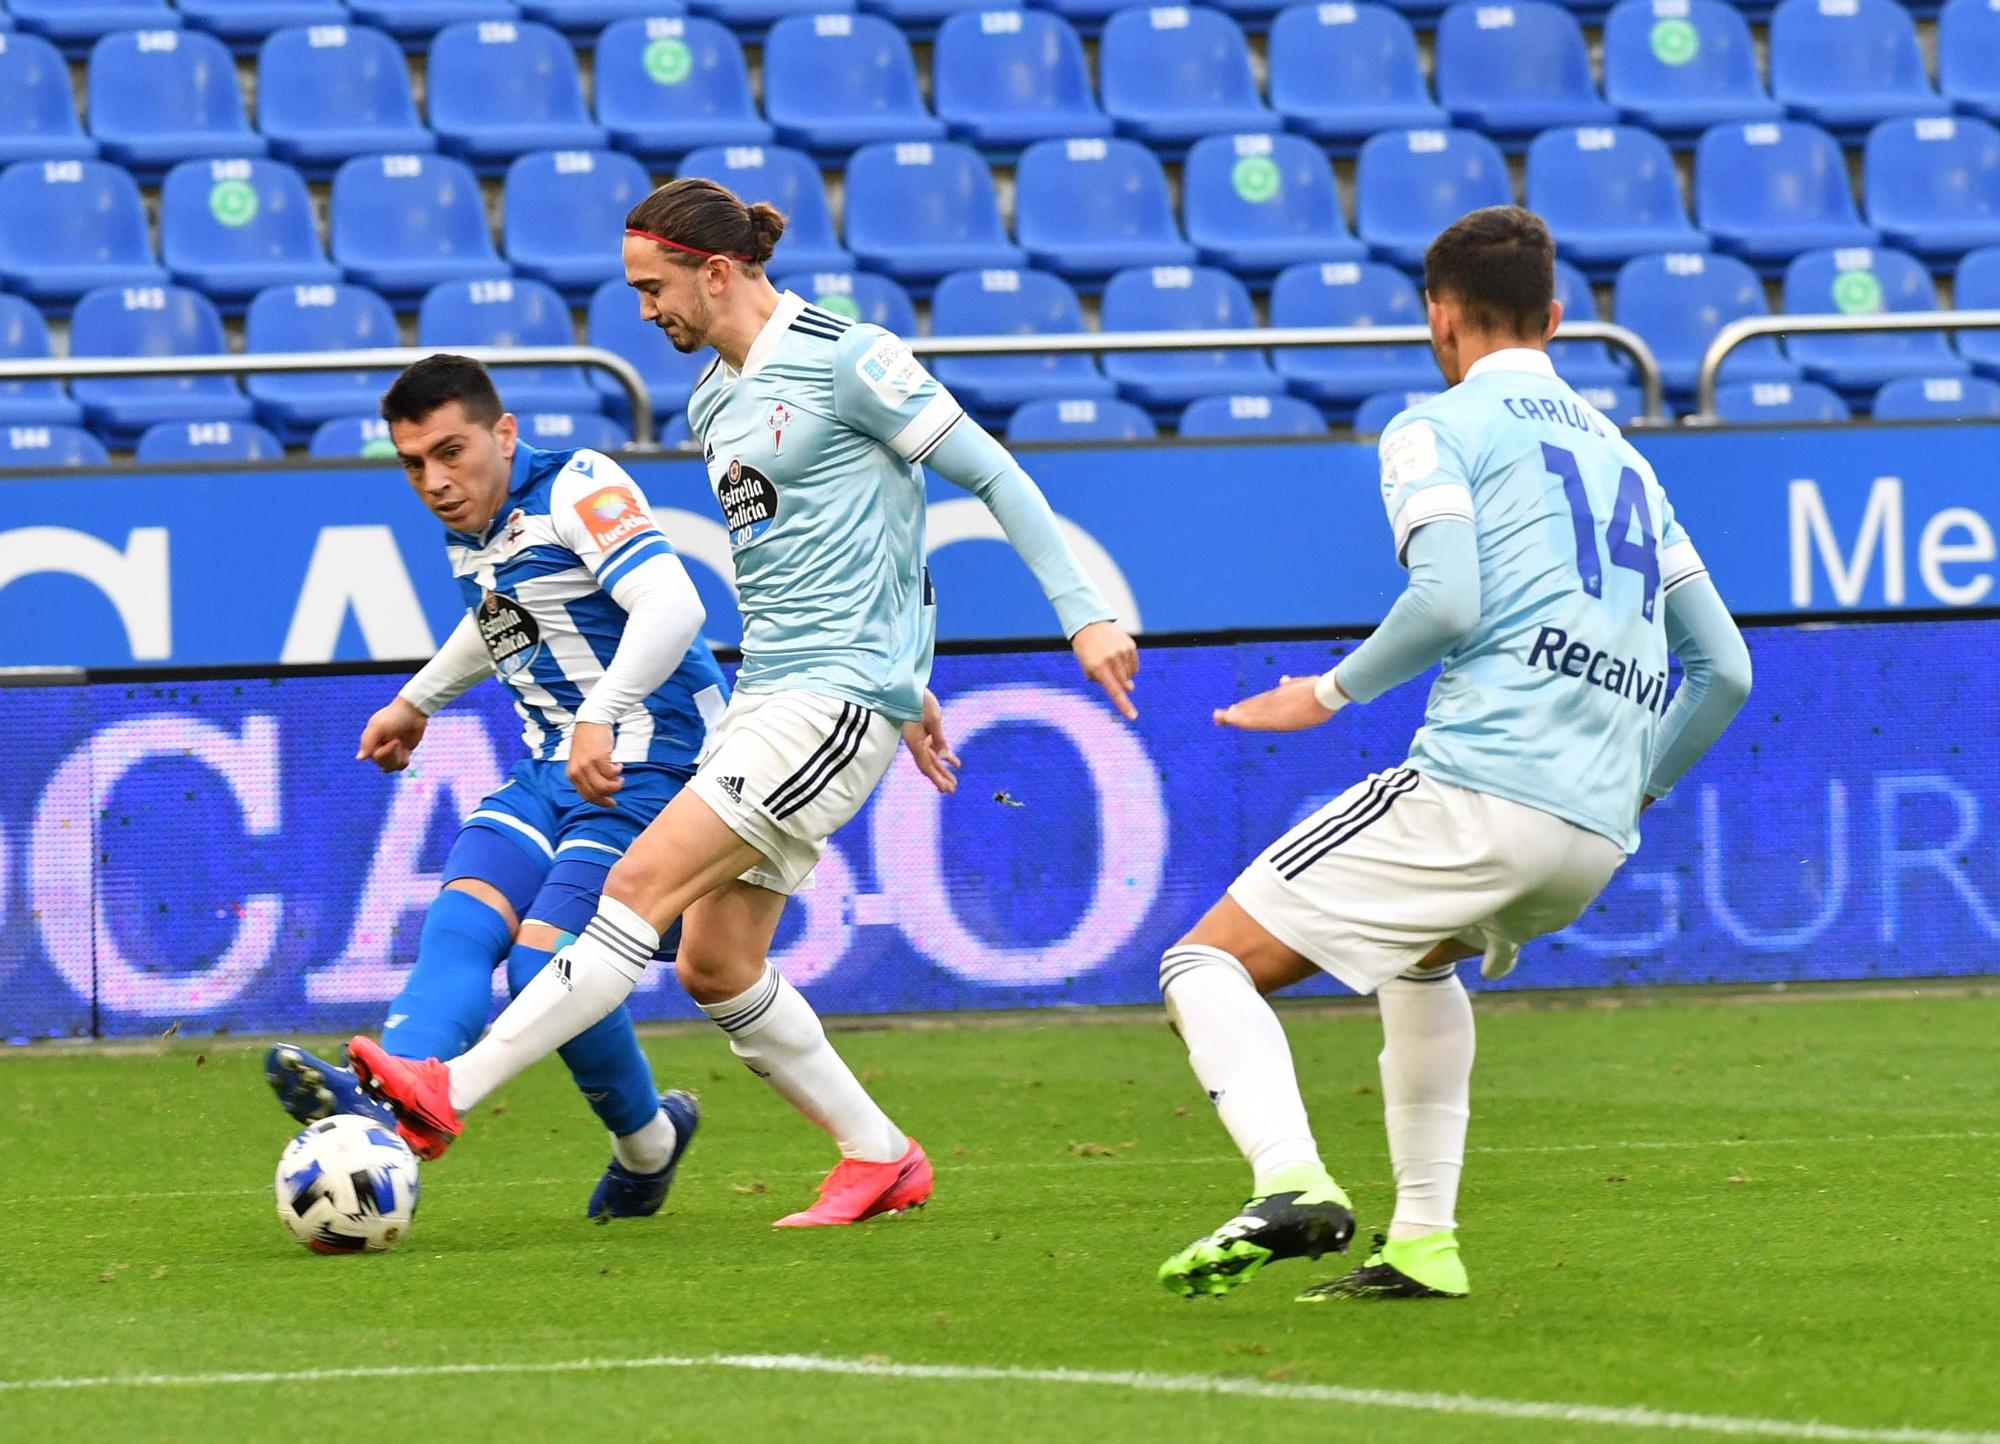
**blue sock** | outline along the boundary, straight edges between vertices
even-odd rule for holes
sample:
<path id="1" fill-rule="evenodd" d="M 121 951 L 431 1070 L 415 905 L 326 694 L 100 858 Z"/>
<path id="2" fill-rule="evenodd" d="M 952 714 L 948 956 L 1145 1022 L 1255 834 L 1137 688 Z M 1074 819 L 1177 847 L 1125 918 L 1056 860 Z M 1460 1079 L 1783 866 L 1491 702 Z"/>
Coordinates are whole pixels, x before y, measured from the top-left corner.
<path id="1" fill-rule="evenodd" d="M 465 1051 L 478 1037 L 491 1012 L 493 971 L 510 946 L 512 931 L 506 919 L 490 905 L 462 891 L 446 889 L 427 911 L 420 937 L 417 962 L 390 1009 L 382 1037 L 383 1048 L 394 1057 L 450 1059 Z"/>
<path id="2" fill-rule="evenodd" d="M 611 1133 L 621 1136 L 635 1133 L 660 1113 L 660 1099 L 649 1064 L 638 1042 L 628 1010 L 623 1005 L 560 1048 L 559 1054 L 592 1109 Z M 552 952 L 516 944 L 507 957 L 509 990 L 516 994 L 549 962 Z"/>

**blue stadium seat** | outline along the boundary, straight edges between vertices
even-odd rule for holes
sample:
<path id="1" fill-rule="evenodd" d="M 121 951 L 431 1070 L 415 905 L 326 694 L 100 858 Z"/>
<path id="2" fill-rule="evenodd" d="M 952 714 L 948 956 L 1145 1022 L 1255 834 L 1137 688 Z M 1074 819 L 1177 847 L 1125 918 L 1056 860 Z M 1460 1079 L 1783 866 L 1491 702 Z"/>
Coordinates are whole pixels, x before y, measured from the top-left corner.
<path id="1" fill-rule="evenodd" d="M 362 286 L 343 284 L 272 288 L 253 298 L 245 314 L 245 350 L 250 353 L 283 353 L 385 348 L 400 345 L 396 316 L 385 299 Z M 395 371 L 365 371 L 250 374 L 244 385 L 257 408 L 260 421 L 291 442 L 299 441 L 328 419 L 371 411 L 382 393 L 395 380 Z"/>
<path id="2" fill-rule="evenodd" d="M 1571 342 L 1550 342 L 1548 353 L 1559 374 L 1574 388 L 1622 386 L 1628 379 L 1625 368 L 1603 343 Z M 1558 257 L 1554 265 L 1556 299 L 1562 304 L 1564 324 L 1599 320 L 1600 316 L 1590 284 L 1574 266 Z"/>
<path id="3" fill-rule="evenodd" d="M 1096 103 L 1081 41 L 1067 20 L 1044 10 L 987 10 L 951 16 L 938 31 L 934 54 L 934 100 L 937 114 L 954 136 L 993 151 L 1009 151 L 1043 139 L 1109 135 L 1113 125 Z"/>
<path id="4" fill-rule="evenodd" d="M 106 35 L 91 50 L 88 75 L 88 110 L 91 129 L 106 159 L 128 166 L 145 178 L 185 159 L 263 155 L 268 142 L 251 130 L 236 78 L 234 61 L 225 46 L 211 35 L 188 30 L 147 30 Z"/>
<path id="5" fill-rule="evenodd" d="M 853 0 L 691 0 L 691 9 L 698 15 L 718 21 L 743 36 L 762 36 L 775 22 L 795 15 L 852 11 L 856 8 Z"/>
<path id="6" fill-rule="evenodd" d="M 1513 191 L 1504 156 L 1490 140 L 1474 132 L 1461 130 L 1415 130 L 1380 134 L 1361 146 L 1356 172 L 1357 232 L 1375 256 L 1410 269 L 1420 268 L 1425 250 L 1441 230 L 1472 209 L 1513 202 Z"/>
<path id="7" fill-rule="evenodd" d="M 638 296 L 621 281 L 608 281 L 593 294 L 588 307 L 586 329 L 588 344 L 613 351 L 633 364 L 642 374 L 659 424 L 685 409 L 695 381 L 714 357 L 708 350 L 689 355 L 678 353 L 657 326 L 640 318 Z M 627 427 L 631 425 L 630 402 L 622 386 L 606 373 L 594 369 L 588 374 L 603 410 Z"/>
<path id="8" fill-rule="evenodd" d="M 1134 6 L 1112 15 L 1103 30 L 1099 59 L 1103 105 L 1120 133 L 1137 137 L 1171 153 L 1204 135 L 1269 130 L 1277 125 L 1277 117 L 1267 109 L 1257 91 L 1246 38 L 1237 22 L 1222 11 L 1205 6 Z"/>
<path id="9" fill-rule="evenodd" d="M 1937 28 L 1939 86 L 1945 100 L 1960 110 L 1974 113 L 1990 120 L 2000 120 L 2000 10 L 1987 0 L 1948 0 L 1939 16 Z"/>
<path id="10" fill-rule="evenodd" d="M 167 421 L 148 427 L 137 440 L 134 459 L 141 463 L 181 463 L 197 465 L 221 462 L 262 462 L 283 459 L 285 449 L 275 436 L 252 421 Z"/>
<path id="11" fill-rule="evenodd" d="M 71 356 L 173 357 L 224 353 L 228 350 L 219 314 L 205 296 L 181 286 L 111 287 L 94 290 L 79 300 L 71 319 Z M 249 421 L 252 407 L 232 376 L 78 379 L 71 388 L 92 428 L 115 445 L 130 445 L 148 426 L 167 421 Z"/>
<path id="12" fill-rule="evenodd" d="M 395 450 L 386 422 L 374 415 L 353 415 L 328 421 L 315 430 L 310 441 L 309 454 L 313 459 L 334 459 L 357 458 L 394 460 Z"/>
<path id="13" fill-rule="evenodd" d="M 21 161 L 0 170 L 0 283 L 45 305 L 61 305 L 93 288 L 106 285 L 151 285 L 165 281 L 166 273 L 154 260 L 139 189 L 125 169 L 97 160 Z"/>
<path id="14" fill-rule="evenodd" d="M 1739 255 L 1771 273 L 1803 251 L 1825 247 L 1866 246 L 1875 243 L 1877 233 L 1860 221 L 1841 148 L 1825 131 L 1806 122 L 1785 122 L 1719 125 L 1703 135 L 1696 150 L 1696 221 L 1720 250 Z"/>
<path id="15" fill-rule="evenodd" d="M 296 26 L 339 25 L 346 23 L 349 11 L 342 0 L 177 0 L 184 22 L 219 37 L 237 53 L 253 51 L 266 36 L 284 28 Z"/>
<path id="16" fill-rule="evenodd" d="M 1366 250 L 1347 229 L 1331 164 L 1316 142 L 1285 133 L 1205 137 L 1191 148 L 1184 167 L 1182 186 L 1187 235 L 1206 261 L 1254 280 L 1301 261 L 1360 258 Z"/>
<path id="17" fill-rule="evenodd" d="M 1865 192 L 1868 218 L 1886 241 L 1936 264 L 1988 244 L 2000 244 L 2000 129 L 1975 117 L 1900 118 L 1883 122 L 1870 133 L 1865 149 Z"/>
<path id="18" fill-rule="evenodd" d="M 1164 169 L 1152 151 L 1132 140 L 1096 137 L 1038 142 L 1022 153 L 1016 171 L 1016 234 L 1032 265 L 1059 272 L 1078 284 L 1091 285 L 1128 266 L 1190 264 L 1197 252 L 1179 236 Z"/>
<path id="19" fill-rule="evenodd" d="M 957 141 L 874 143 L 857 151 L 846 166 L 846 242 L 861 264 L 912 286 L 925 287 L 947 272 L 968 268 L 1019 266 L 1024 254 L 1006 236 L 990 171 L 977 152 Z"/>
<path id="20" fill-rule="evenodd" d="M 318 26 L 283 30 L 272 35 L 260 48 L 257 71 L 259 126 L 269 140 L 273 154 L 319 176 L 351 157 L 381 152 L 408 153 L 434 150 L 437 138 L 419 119 L 404 56 L 394 40 L 382 31 L 358 26 Z"/>
<path id="21" fill-rule="evenodd" d="M 500 169 L 515 156 L 542 149 L 582 150 L 603 147 L 607 134 L 587 113 L 575 51 L 561 32 L 535 22 L 503 20 L 459 23 L 441 29 L 430 44 L 427 113 L 444 149 L 486 169 Z"/>
<path id="22" fill-rule="evenodd" d="M 1131 0 L 1048 0 L 1045 8 L 1063 17 L 1086 38 L 1100 35 L 1105 22 L 1113 14 L 1128 5 Z"/>
<path id="23" fill-rule="evenodd" d="M 941 25 L 957 15 L 990 6 L 993 0 L 864 0 L 863 8 L 888 19 L 913 39 L 933 39 Z"/>
<path id="24" fill-rule="evenodd" d="M 1936 113 L 1943 107 L 1926 74 L 1913 18 L 1897 0 L 1783 0 L 1771 14 L 1769 47 L 1773 94 L 1792 114 L 1852 135 L 1883 119 L 1903 115 Z"/>
<path id="25" fill-rule="evenodd" d="M 594 51 L 594 78 L 598 121 L 609 131 L 614 145 L 652 161 L 670 161 L 706 145 L 763 145 L 774 139 L 774 128 L 757 114 L 752 98 L 748 70 L 740 41 L 726 27 L 710 19 L 657 15 L 649 18 L 621 21 L 605 30 Z"/>
<path id="26" fill-rule="evenodd" d="M 930 312 L 935 335 L 1054 335 L 1079 333 L 1085 329 L 1081 308 L 1072 287 L 1055 275 L 1039 270 L 987 269 L 960 272 L 945 278 L 935 291 Z M 937 357 L 931 364 L 937 379 L 983 422 L 989 423 L 1033 399 L 1112 397 L 1114 389 L 1088 354 L 1023 356 Z"/>
<path id="27" fill-rule="evenodd" d="M 112 32 L 172 28 L 182 24 L 181 14 L 165 0 L 10 0 L 9 11 L 21 28 L 52 41 L 72 57 L 84 55 L 99 38 Z"/>
<path id="28" fill-rule="evenodd" d="M 1101 311 L 1101 326 L 1107 332 L 1165 330 L 1251 329 L 1258 322 L 1244 283 L 1226 272 L 1207 267 L 1136 267 L 1119 272 L 1106 284 Z M 1177 414 L 1188 402 L 1208 394 L 1281 392 L 1285 386 L 1260 350 L 1197 350 L 1193 351 L 1109 353 L 1103 358 L 1103 370 L 1125 397 L 1162 414 Z"/>
<path id="29" fill-rule="evenodd" d="M 654 188 L 645 168 L 624 153 L 601 151 L 541 151 L 517 158 L 506 172 L 503 210 L 503 249 L 515 271 L 547 282 L 576 301 L 605 280 L 623 275 L 618 250 L 610 241 L 622 234 L 627 213 Z"/>
<path id="30" fill-rule="evenodd" d="M 228 310 L 240 308 L 254 294 L 270 286 L 330 283 L 339 279 L 339 272 L 326 258 L 315 223 L 311 200 L 304 179 L 288 165 L 263 159 L 186 161 L 169 171 L 161 189 L 160 215 L 162 259 L 177 281 L 200 290 Z"/>
<path id="31" fill-rule="evenodd" d="M 407 47 L 413 49 L 421 48 L 432 35 L 453 24 L 486 21 L 506 21 L 519 18 L 519 7 L 511 0 L 346 0 L 356 23 L 386 31 Z"/>
<path id="32" fill-rule="evenodd" d="M 1980 377 L 1962 376 L 1908 377 L 1889 382 L 1877 392 L 1870 409 L 1875 421 L 1931 421 L 1988 420 L 2000 418 L 2000 382 Z"/>
<path id="33" fill-rule="evenodd" d="M 85 158 L 97 155 L 97 144 L 83 135 L 66 62 L 53 45 L 31 34 L 0 33 L 0 163 L 28 160 Z"/>
<path id="34" fill-rule="evenodd" d="M 1530 144 L 1527 155 L 1526 206 L 1546 219 L 1560 251 L 1595 277 L 1607 277 L 1624 261 L 1639 254 L 1707 249 L 1708 241 L 1687 219 L 1672 155 L 1664 142 L 1647 130 L 1629 126 L 1559 128 L 1546 131 Z"/>
<path id="35" fill-rule="evenodd" d="M 1287 395 L 1252 394 L 1207 396 L 1190 403 L 1181 414 L 1176 428 L 1184 439 L 1223 438 L 1317 437 L 1326 434 L 1326 423 L 1319 410 L 1307 401 Z"/>
<path id="36" fill-rule="evenodd" d="M 82 410 L 57 381 L 0 381 L 0 426 L 34 423 L 75 423 L 81 420 Z M 17 360 L 43 359 L 52 355 L 48 326 L 39 309 L 20 297 L 0 293 L 0 359 Z"/>
<path id="37" fill-rule="evenodd" d="M 1012 414 L 1005 429 L 1009 443 L 1053 443 L 1149 440 L 1156 435 L 1156 427 L 1146 412 L 1128 402 L 1115 399 L 1050 399 L 1026 403 Z"/>
<path id="38" fill-rule="evenodd" d="M 1629 384 L 1608 385 L 1579 385 L 1571 383 L 1578 395 L 1594 407 L 1615 425 L 1622 428 L 1643 424 L 1643 394 L 1638 386 Z"/>
<path id="39" fill-rule="evenodd" d="M 1954 306 L 1964 310 L 1985 309 L 2000 310 L 2000 245 L 1981 249 L 1965 256 L 1958 265 L 1954 290 Z M 1956 333 L 1960 354 L 1982 375 L 2000 377 L 2000 330 L 1967 330 Z"/>
<path id="40" fill-rule="evenodd" d="M 1714 124 L 1778 119 L 1783 110 L 1764 90 L 1750 28 L 1739 8 L 1722 0 L 1623 0 L 1608 14 L 1603 35 L 1605 97 L 1626 120 L 1674 138 L 1693 137 Z"/>
<path id="41" fill-rule="evenodd" d="M 1850 408 L 1837 393 L 1815 381 L 1788 381 L 1741 382 L 1718 386 L 1715 398 L 1716 415 L 1724 424 L 1757 426 L 1844 422 L 1851 418 Z"/>
<path id="42" fill-rule="evenodd" d="M 1439 394 L 1437 389 L 1381 391 L 1364 399 L 1356 410 L 1351 423 L 1354 431 L 1363 437 L 1379 435 L 1395 417 L 1408 408 Z"/>
<path id="43" fill-rule="evenodd" d="M 613 419 L 597 413 L 566 413 L 532 412 L 519 416 L 521 438 L 529 445 L 548 450 L 591 449 L 606 452 L 614 452 L 630 444 L 630 433 Z"/>
<path id="44" fill-rule="evenodd" d="M 894 281 L 874 273 L 842 269 L 837 271 L 803 272 L 781 276 L 776 283 L 779 290 L 792 290 L 819 308 L 850 319 L 878 325 L 900 336 L 914 336 L 918 330 L 917 312 L 907 291 Z"/>
<path id="45" fill-rule="evenodd" d="M 675 413 L 663 423 L 658 432 L 659 443 L 662 448 L 669 450 L 699 451 L 692 437 L 689 419 L 684 411 Z"/>
<path id="46" fill-rule="evenodd" d="M 1433 102 L 1423 77 L 1416 39 L 1408 21 L 1389 6 L 1375 3 L 1327 3 L 1313 0 L 1282 10 L 1272 24 L 1269 41 L 1269 87 L 1271 104 L 1288 125 L 1341 152 L 1351 151 L 1376 132 L 1401 129 L 1436 129 L 1448 124 L 1444 111 Z"/>
<path id="47" fill-rule="evenodd" d="M 1416 286 L 1403 274 L 1377 261 L 1298 265 L 1276 277 L 1269 300 L 1272 327 L 1359 327 L 1425 324 L 1426 310 Z M 1427 344 L 1409 343 L 1372 347 L 1285 348 L 1275 352 L 1275 367 L 1293 391 L 1341 416 L 1351 412 L 1363 399 L 1382 391 L 1442 390 L 1442 378 Z"/>
<path id="48" fill-rule="evenodd" d="M 559 29 L 574 37 L 594 39 L 607 26 L 637 19 L 677 16 L 685 9 L 680 0 L 517 0 L 524 18 Z"/>
<path id="49" fill-rule="evenodd" d="M 1640 335 L 1655 353 L 1668 394 L 1681 398 L 1693 392 L 1701 359 L 1718 330 L 1729 321 L 1770 313 L 1761 281 L 1745 263 L 1729 256 L 1680 253 L 1637 258 L 1621 268 L 1614 290 L 1613 320 Z M 1721 381 L 1749 383 L 1798 379 L 1799 369 L 1781 354 L 1774 338 L 1754 339 L 1732 351 L 1721 369 Z"/>
<path id="50" fill-rule="evenodd" d="M 426 294 L 418 310 L 417 345 L 444 350 L 466 347 L 569 346 L 576 340 L 567 305 L 552 287 L 530 279 L 505 278 L 441 283 Z M 507 367 L 496 370 L 495 381 L 510 411 L 587 412 L 599 409 L 600 397 L 580 367 Z"/>
<path id="51" fill-rule="evenodd" d="M 61 424 L 34 424 L 30 425 L 0 425 L 0 470 L 36 470 L 103 465 L 108 463 L 109 457 L 104 444 L 93 435 L 77 426 Z"/>
<path id="52" fill-rule="evenodd" d="M 943 138 L 945 126 L 925 110 L 908 41 L 894 25 L 879 16 L 836 12 L 788 17 L 772 25 L 763 50 L 765 110 L 781 142 L 831 157 L 874 142 Z"/>
<path id="53" fill-rule="evenodd" d="M 681 176 L 702 176 L 727 186 L 748 202 L 770 202 L 786 217 L 786 229 L 769 265 L 778 270 L 842 270 L 853 265 L 853 257 L 837 240 L 819 169 L 809 156 L 791 148 L 770 146 L 713 146 L 687 154 L 678 169 Z"/>
<path id="54" fill-rule="evenodd" d="M 1546 0 L 1515 0 L 1500 6 L 1469 1 L 1451 6 L 1439 19 L 1436 44 L 1437 98 L 1456 124 L 1496 137 L 1523 140 L 1533 133 L 1555 126 L 1608 124 L 1616 114 L 1597 94 L 1581 29 L 1571 12 Z"/>
<path id="55" fill-rule="evenodd" d="M 1795 259 L 1787 269 L 1784 284 L 1784 310 L 1794 314 L 1864 314 L 1937 310 L 1938 296 L 1930 275 L 1916 259 L 1901 251 L 1878 247 L 1812 251 Z M 1870 335 L 1795 335 L 1786 343 L 1791 356 L 1811 377 L 1853 397 L 1872 392 L 1888 381 L 1910 376 L 1963 375 L 1968 369 L 1941 331 Z"/>
<path id="56" fill-rule="evenodd" d="M 507 268 L 494 249 L 477 180 L 461 161 L 437 155 L 394 154 L 357 157 L 341 165 L 333 180 L 331 210 L 332 254 L 349 277 L 395 300 L 411 300 L 443 281 L 507 275 Z"/>

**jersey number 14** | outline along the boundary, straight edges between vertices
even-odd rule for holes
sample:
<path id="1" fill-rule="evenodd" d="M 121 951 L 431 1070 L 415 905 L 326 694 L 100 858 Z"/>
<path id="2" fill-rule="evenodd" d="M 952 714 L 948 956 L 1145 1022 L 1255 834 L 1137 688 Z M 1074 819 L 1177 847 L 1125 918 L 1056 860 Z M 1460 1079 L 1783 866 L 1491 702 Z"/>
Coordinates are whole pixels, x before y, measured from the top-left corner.
<path id="1" fill-rule="evenodd" d="M 1609 564 L 1635 572 L 1643 581 L 1642 616 L 1652 621 L 1660 582 L 1657 537 L 1639 473 L 1627 466 L 1621 472 L 1607 534 Z M 1546 470 L 1561 481 L 1571 512 L 1577 551 L 1577 566 L 1582 587 L 1591 597 L 1603 600 L 1603 567 L 1597 542 L 1597 526 L 1575 453 L 1544 442 L 1542 449 Z M 1640 532 L 1637 543 L 1630 538 L 1635 518 Z"/>

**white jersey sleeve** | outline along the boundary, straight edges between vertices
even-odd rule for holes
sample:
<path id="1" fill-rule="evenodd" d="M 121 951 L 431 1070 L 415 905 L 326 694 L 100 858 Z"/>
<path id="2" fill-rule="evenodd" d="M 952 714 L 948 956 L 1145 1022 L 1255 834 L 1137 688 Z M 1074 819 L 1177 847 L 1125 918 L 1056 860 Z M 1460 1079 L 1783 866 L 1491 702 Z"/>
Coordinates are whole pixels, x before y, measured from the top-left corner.
<path id="1" fill-rule="evenodd" d="M 630 611 L 629 601 L 621 593 L 621 585 L 649 561 L 675 556 L 637 485 L 617 462 L 596 451 L 580 450 L 554 482 L 550 495 L 550 518 L 558 539 L 592 572 L 602 589 Z"/>

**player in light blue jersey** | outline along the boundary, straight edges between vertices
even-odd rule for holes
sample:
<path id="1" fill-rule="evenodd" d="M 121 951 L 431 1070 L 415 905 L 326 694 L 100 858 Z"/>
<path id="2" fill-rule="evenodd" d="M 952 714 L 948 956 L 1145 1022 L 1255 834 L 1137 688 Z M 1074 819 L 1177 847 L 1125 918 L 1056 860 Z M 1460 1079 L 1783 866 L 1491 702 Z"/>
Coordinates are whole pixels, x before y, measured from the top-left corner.
<path id="1" fill-rule="evenodd" d="M 395 1058 L 451 1057 L 473 1043 L 490 1013 L 494 972 L 504 958 L 509 988 L 517 994 L 590 919 L 610 868 L 692 775 L 710 724 L 726 707 L 726 682 L 700 630 L 704 607 L 635 485 L 613 459 L 594 451 L 544 451 L 524 445 L 483 367 L 467 358 L 438 354 L 409 368 L 385 394 L 382 411 L 413 488 L 445 526 L 445 549 L 466 613 L 436 656 L 366 725 L 357 755 L 391 772 L 407 767 L 435 711 L 490 676 L 512 692 L 528 755 L 467 819 L 446 861 L 443 890 L 427 912 L 413 969 L 386 1020 L 380 1048 Z M 622 1006 L 561 1050 L 578 1086 L 612 1136 L 613 1159 L 588 1208 L 594 1218 L 655 1214 L 699 1119 L 690 1094 L 660 1094 Z M 286 1110 L 305 1123 L 334 1111 L 388 1112 L 362 1091 L 352 1073 L 284 1044 L 271 1052 L 266 1071 Z"/>
<path id="2" fill-rule="evenodd" d="M 771 285 L 763 268 L 783 230 L 783 217 L 705 180 L 684 177 L 654 192 L 628 216 L 623 262 L 642 311 L 683 354 L 711 345 L 718 355 L 694 389 L 689 415 L 731 537 L 745 639 L 736 692 L 693 781 L 613 868 L 596 919 L 546 974 L 528 987 L 476 1047 L 444 1064 L 385 1065 L 372 1080 L 410 1128 L 442 1149 L 459 1131 L 463 1110 L 620 1002 L 639 980 L 663 930 L 686 914 L 676 972 L 696 1002 L 728 1034 L 733 1052 L 836 1141 L 842 1156 L 811 1207 L 779 1220 L 780 1226 L 844 1224 L 924 1203 L 933 1185 L 929 1159 L 868 1094 L 834 1050 L 810 1005 L 766 961 L 787 896 L 805 885 L 830 835 L 860 811 L 904 738 L 923 773 L 944 793 L 954 790 L 953 757 L 928 683 L 935 630 L 935 595 L 925 563 L 923 465 L 981 498 L 1047 594 L 1083 669 L 1130 719 L 1137 651 L 1073 556 L 1041 491 L 890 333 L 819 310 Z"/>
<path id="3" fill-rule="evenodd" d="M 1405 764 L 1364 780 L 1279 839 L 1161 963 L 1162 992 L 1198 1077 L 1253 1171 L 1253 1196 L 1236 1217 L 1163 1263 L 1160 1281 L 1183 1296 L 1224 1293 L 1274 1259 L 1344 1251 L 1355 1228 L 1350 1201 L 1320 1162 L 1281 1025 L 1263 996 L 1321 971 L 1380 1001 L 1384 1038 L 1379 1071 L 1397 1197 L 1392 1222 L 1363 1266 L 1303 1294 L 1302 1299 L 1459 1297 L 1470 1289 L 1455 1234 L 1474 1049 L 1472 1010 L 1455 965 L 1477 955 L 1489 979 L 1511 971 L 1523 943 L 1573 923 L 1638 845 L 1637 819 L 1715 742 L 1747 696 L 1751 667 L 1741 638 L 1645 458 L 1555 374 L 1544 345 L 1558 323 L 1551 236 L 1538 217 L 1516 207 L 1477 210 L 1443 232 L 1426 255 L 1427 317 L 1448 392 L 1400 413 L 1380 439 L 1382 498 L 1409 582 L 1378 630 L 1330 673 L 1294 680 L 1215 713 L 1220 724 L 1270 732 L 1313 727 L 1443 663 Z M 1668 651 L 1681 660 L 1684 681 L 1669 700 Z"/>

